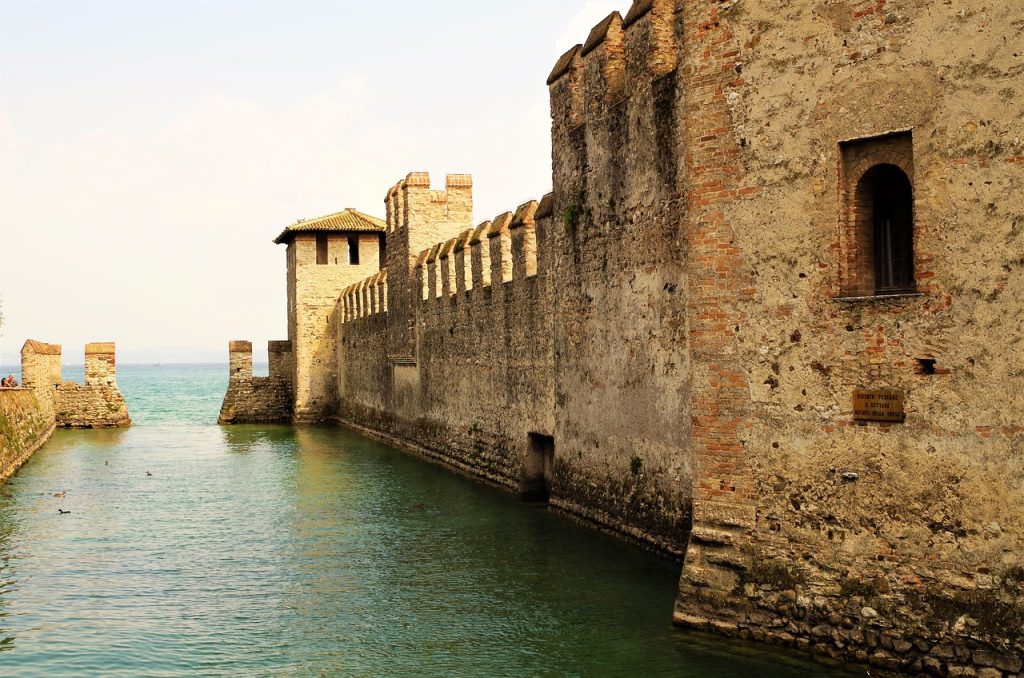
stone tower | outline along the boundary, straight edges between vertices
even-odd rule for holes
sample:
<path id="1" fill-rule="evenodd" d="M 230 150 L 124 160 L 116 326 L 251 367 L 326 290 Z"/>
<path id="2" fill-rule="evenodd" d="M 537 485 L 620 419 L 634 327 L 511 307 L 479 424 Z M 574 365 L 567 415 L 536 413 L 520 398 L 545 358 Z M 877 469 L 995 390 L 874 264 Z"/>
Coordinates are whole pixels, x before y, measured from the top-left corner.
<path id="1" fill-rule="evenodd" d="M 314 219 L 300 221 L 288 227 L 275 239 L 275 243 L 287 245 L 287 278 L 288 336 L 293 348 L 294 421 L 298 423 L 315 423 L 332 418 L 337 406 L 337 359 L 336 336 L 338 321 L 338 299 L 343 288 L 379 271 L 384 260 L 385 244 L 385 222 L 352 209 Z"/>
<path id="2" fill-rule="evenodd" d="M 387 220 L 387 238 L 392 245 L 387 251 L 389 328 L 388 355 L 393 364 L 413 361 L 415 344 L 412 323 L 414 318 L 411 294 L 415 286 L 417 258 L 421 251 L 442 240 L 456 236 L 462 231 L 472 227 L 473 214 L 472 179 L 471 175 L 455 174 L 446 176 L 446 190 L 431 190 L 429 173 L 410 173 L 407 177 L 392 188 L 386 196 Z"/>

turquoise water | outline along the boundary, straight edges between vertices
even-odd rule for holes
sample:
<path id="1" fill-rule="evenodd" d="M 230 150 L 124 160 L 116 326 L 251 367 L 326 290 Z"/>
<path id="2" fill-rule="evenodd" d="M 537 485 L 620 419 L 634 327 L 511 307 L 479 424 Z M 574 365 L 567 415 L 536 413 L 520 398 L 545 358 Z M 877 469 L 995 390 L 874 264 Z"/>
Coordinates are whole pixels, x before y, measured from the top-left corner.
<path id="1" fill-rule="evenodd" d="M 825 676 L 831 670 L 746 644 L 726 642 L 674 630 L 669 623 L 679 566 L 579 526 L 556 514 L 339 428 L 221 427 L 214 425 L 226 382 L 227 366 L 120 367 L 118 378 L 137 426 L 123 431 L 60 431 L 0 492 L 0 674 L 23 676 L 309 675 L 396 676 L 672 675 L 676 676 Z"/>

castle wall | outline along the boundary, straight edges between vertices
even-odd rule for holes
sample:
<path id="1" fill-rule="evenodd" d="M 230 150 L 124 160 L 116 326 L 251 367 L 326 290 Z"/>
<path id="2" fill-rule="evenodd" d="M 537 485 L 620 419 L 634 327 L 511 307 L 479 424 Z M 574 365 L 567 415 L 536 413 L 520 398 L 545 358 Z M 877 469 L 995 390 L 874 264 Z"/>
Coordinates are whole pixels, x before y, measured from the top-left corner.
<path id="1" fill-rule="evenodd" d="M 397 363 L 406 362 L 413 358 L 415 347 L 414 317 L 412 313 L 414 297 L 410 291 L 415 281 L 417 260 L 421 252 L 472 227 L 472 179 L 465 175 L 447 175 L 445 191 L 430 190 L 430 176 L 425 173 L 411 173 L 389 191 L 386 199 L 387 221 L 387 268 L 391 283 L 388 287 L 386 304 L 391 311 L 391 330 L 388 334 L 388 356 Z"/>
<path id="2" fill-rule="evenodd" d="M 12 476 L 49 437 L 54 429 L 54 419 L 41 405 L 33 389 L 21 388 L 19 389 L 0 389 L 0 483 Z"/>
<path id="3" fill-rule="evenodd" d="M 268 377 L 253 377 L 252 343 L 247 341 L 231 341 L 229 345 L 229 383 L 219 417 L 219 424 L 282 423 L 291 421 L 293 410 L 293 397 L 292 376 L 294 372 L 292 345 L 289 341 L 269 341 L 268 346 Z"/>
<path id="4" fill-rule="evenodd" d="M 22 388 L 0 390 L 0 482 L 14 474 L 49 437 L 55 428 L 88 428 L 129 426 L 131 422 L 124 399 L 117 386 L 115 347 L 114 343 L 91 343 L 85 347 L 85 384 L 63 381 L 61 374 L 62 360 L 62 346 L 29 340 L 22 347 Z"/>
<path id="5" fill-rule="evenodd" d="M 899 671 L 996 678 L 1018 674 L 1024 664 L 1024 428 L 1020 376 L 1024 159 L 1021 55 L 1009 48 L 1023 41 L 1024 6 L 863 0 L 762 4 L 700 0 L 636 0 L 625 17 L 614 13 L 558 61 L 551 75 L 553 194 L 472 228 L 468 177 L 449 178 L 447 192 L 431 191 L 427 175 L 411 174 L 387 194 L 387 269 L 346 286 L 338 303 L 316 302 L 337 320 L 325 368 L 295 374 L 337 394 L 336 418 L 477 475 L 685 557 L 674 618 L 681 625 L 766 641 Z M 901 264 L 914 284 L 887 287 L 878 242 L 892 220 L 878 218 L 877 168 L 905 179 L 913 255 Z M 902 402 L 904 413 L 887 422 L 865 420 L 854 395 L 883 393 Z"/>
<path id="6" fill-rule="evenodd" d="M 1024 10 L 1011 4 L 980 10 L 956 3 L 784 3 L 779 5 L 638 1 L 622 23 L 613 17 L 556 67 L 552 88 L 555 211 L 568 217 L 553 251 L 557 313 L 570 315 L 556 329 L 557 439 L 596 439 L 622 465 L 630 449 L 664 449 L 661 459 L 692 465 L 692 527 L 675 615 L 677 623 L 789 645 L 891 669 L 955 675 L 1005 675 L 1020 672 L 1024 623 L 1022 412 L 1015 345 L 1021 338 L 1019 259 L 1024 170 L 1019 136 L 1021 63 L 1004 45 L 1020 43 Z M 870 251 L 854 238 L 864 207 L 856 179 L 880 162 L 898 168 L 913 182 L 915 293 L 879 298 L 863 277 Z M 856 389 L 893 389 L 906 399 L 903 423 L 855 422 L 853 396 Z M 645 407 L 623 422 L 651 420 L 656 426 L 621 427 L 616 416 L 597 416 L 601 406 L 636 402 Z M 668 400 L 666 415 L 642 396 L 644 386 Z M 631 363 L 648 367 L 647 376 L 628 372 Z M 643 431 L 657 430 L 653 446 Z"/>
<path id="7" fill-rule="evenodd" d="M 51 419 L 55 418 L 55 387 L 63 381 L 61 372 L 62 366 L 62 350 L 60 345 L 48 344 L 29 339 L 23 347 L 21 352 L 22 382 L 23 387 L 34 391 L 39 405 L 47 418 Z"/>
<path id="8" fill-rule="evenodd" d="M 393 319 L 390 304 L 405 295 L 396 294 L 393 270 L 347 289 L 342 298 L 344 321 L 340 334 L 340 421 L 388 436 L 427 455 L 514 490 L 520 490 L 530 434 L 550 435 L 553 430 L 551 322 L 547 274 L 539 263 L 537 242 L 551 227 L 550 211 L 536 219 L 539 203 L 531 202 L 490 222 L 456 232 L 454 223 L 441 224 L 454 236 L 417 253 L 408 290 L 415 342 L 411 357 L 405 360 L 388 359 L 389 345 L 380 337 L 407 331 L 408 321 Z M 420 208 L 414 195 L 403 194 L 411 213 Z M 551 495 L 562 496 L 556 478 Z M 479 262 L 493 263 L 486 276 Z M 393 239 L 388 250 L 401 248 Z"/>
<path id="9" fill-rule="evenodd" d="M 690 403 L 692 372 L 687 346 L 688 291 L 684 269 L 685 251 L 678 236 L 682 208 L 678 192 L 680 154 L 678 147 L 679 124 L 675 106 L 676 79 L 670 62 L 656 63 L 659 47 L 648 18 L 625 29 L 620 15 L 614 14 L 593 30 L 585 44 L 566 53 L 551 75 L 554 208 L 563 224 L 554 230 L 552 257 L 555 308 L 559 319 L 554 328 L 557 457 L 592 482 L 581 486 L 576 502 L 612 514 L 618 523 L 642 525 L 648 539 L 681 554 L 685 548 L 691 517 Z"/>

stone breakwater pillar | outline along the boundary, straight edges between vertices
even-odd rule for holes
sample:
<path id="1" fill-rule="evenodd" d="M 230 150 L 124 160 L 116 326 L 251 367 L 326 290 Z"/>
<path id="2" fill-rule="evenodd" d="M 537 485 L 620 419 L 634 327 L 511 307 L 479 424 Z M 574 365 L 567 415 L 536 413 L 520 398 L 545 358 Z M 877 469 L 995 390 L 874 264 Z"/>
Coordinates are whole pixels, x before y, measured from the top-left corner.
<path id="1" fill-rule="evenodd" d="M 229 344 L 229 382 L 236 383 L 247 381 L 252 379 L 253 370 L 252 351 L 252 344 L 248 341 L 231 341 Z"/>
<path id="2" fill-rule="evenodd" d="M 252 423 L 283 423 L 291 420 L 294 397 L 292 376 L 293 372 L 293 344 L 288 341 L 272 341 L 268 343 L 269 373 L 268 377 L 253 377 L 252 343 L 248 341 L 230 341 L 229 346 L 229 386 L 223 402 L 218 422 L 222 425 Z"/>
<path id="3" fill-rule="evenodd" d="M 116 383 L 116 351 L 114 342 L 96 342 L 85 345 L 84 385 L 61 381 L 55 390 L 55 410 L 57 426 L 67 428 L 114 428 L 131 426 L 131 421 L 125 400 Z"/>
<path id="4" fill-rule="evenodd" d="M 116 369 L 115 344 L 110 342 L 87 344 L 85 348 L 85 386 L 116 386 Z"/>
<path id="5" fill-rule="evenodd" d="M 22 386 L 34 392 L 41 409 L 47 418 L 52 420 L 54 416 L 54 407 L 55 387 L 61 383 L 61 359 L 62 349 L 60 345 L 45 343 L 33 340 L 27 340 L 23 346 L 21 352 L 22 376 Z"/>

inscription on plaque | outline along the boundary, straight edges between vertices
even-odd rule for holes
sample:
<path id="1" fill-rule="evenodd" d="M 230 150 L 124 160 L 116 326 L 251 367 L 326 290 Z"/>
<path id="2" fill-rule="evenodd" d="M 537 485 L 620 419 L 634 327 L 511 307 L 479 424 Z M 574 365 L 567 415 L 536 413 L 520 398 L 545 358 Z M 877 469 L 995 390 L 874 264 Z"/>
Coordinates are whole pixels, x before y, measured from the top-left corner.
<path id="1" fill-rule="evenodd" d="M 890 389 L 874 390 L 863 390 L 859 389 L 854 391 L 853 398 L 854 420 L 859 421 L 891 422 L 900 423 L 905 422 L 904 401 L 904 395 L 902 391 Z"/>

